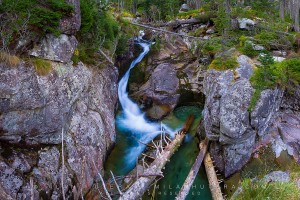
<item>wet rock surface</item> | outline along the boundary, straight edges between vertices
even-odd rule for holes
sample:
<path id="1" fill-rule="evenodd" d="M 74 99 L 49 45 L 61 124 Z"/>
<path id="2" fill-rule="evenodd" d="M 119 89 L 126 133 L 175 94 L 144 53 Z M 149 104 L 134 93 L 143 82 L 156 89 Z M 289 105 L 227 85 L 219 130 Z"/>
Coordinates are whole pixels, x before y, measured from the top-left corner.
<path id="1" fill-rule="evenodd" d="M 203 71 L 196 56 L 190 52 L 186 43 L 182 39 L 178 38 L 171 40 L 167 35 L 159 35 L 159 36 L 163 42 L 159 50 L 152 50 L 142 62 L 131 71 L 131 76 L 129 80 L 129 93 L 136 101 L 140 103 L 140 107 L 146 111 L 148 116 L 153 119 L 160 119 L 165 116 L 175 108 L 180 103 L 190 101 L 198 102 L 199 99 L 195 100 L 195 98 L 202 94 L 202 89 Z"/>
<path id="2" fill-rule="evenodd" d="M 142 98 L 150 99 L 154 104 L 159 105 L 168 105 L 170 106 L 169 110 L 170 110 L 174 109 L 177 104 L 180 95 L 176 92 L 179 88 L 179 79 L 177 78 L 176 73 L 175 66 L 167 63 L 164 63 L 157 66 L 151 75 L 149 79 L 140 89 L 138 93 L 138 95 L 144 97 Z M 161 115 L 165 115 L 168 113 L 162 113 L 158 112 L 156 117 L 154 113 L 150 117 L 158 119 L 162 117 Z"/>
<path id="3" fill-rule="evenodd" d="M 52 63 L 53 71 L 45 76 L 38 76 L 32 66 L 28 66 L 23 61 L 16 69 L 0 63 L 0 170 L 1 183 L 0 188 L 0 196 L 6 199 L 30 199 L 32 191 L 36 199 L 58 199 L 62 198 L 61 189 L 61 181 L 63 173 L 64 190 L 66 198 L 71 198 L 74 190 L 85 193 L 89 190 L 97 175 L 102 169 L 106 154 L 115 140 L 114 113 L 117 96 L 117 86 L 118 72 L 113 66 L 107 66 L 102 69 L 87 67 L 81 63 L 75 66 L 58 63 Z M 64 153 L 62 156 L 61 136 L 64 131 Z M 62 159 L 66 160 L 65 165 L 62 169 Z"/>

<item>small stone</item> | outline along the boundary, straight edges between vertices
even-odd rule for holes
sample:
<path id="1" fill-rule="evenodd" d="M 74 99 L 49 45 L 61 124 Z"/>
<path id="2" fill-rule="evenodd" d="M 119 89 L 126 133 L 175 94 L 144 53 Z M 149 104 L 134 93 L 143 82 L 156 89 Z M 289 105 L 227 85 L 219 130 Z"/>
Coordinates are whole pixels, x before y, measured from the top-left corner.
<path id="1" fill-rule="evenodd" d="M 273 56 L 278 57 L 284 57 L 288 54 L 287 53 L 286 51 L 281 51 L 277 50 L 272 52 L 273 54 Z"/>
<path id="2" fill-rule="evenodd" d="M 273 56 L 274 61 L 279 62 L 281 62 L 287 58 L 281 57 Z"/>
<path id="3" fill-rule="evenodd" d="M 270 173 L 265 176 L 262 180 L 262 181 L 267 183 L 270 182 L 289 182 L 290 180 L 290 174 L 288 172 L 280 171 L 274 171 Z"/>
<path id="4" fill-rule="evenodd" d="M 190 6 L 189 8 L 188 4 L 182 4 L 180 8 L 179 12 L 186 12 L 190 10 Z"/>
<path id="5" fill-rule="evenodd" d="M 208 29 L 206 32 L 207 34 L 211 34 L 215 33 L 214 29 L 212 28 Z"/>
<path id="6" fill-rule="evenodd" d="M 259 51 L 265 50 L 265 48 L 264 47 L 260 45 L 255 45 L 254 43 L 253 48 L 254 50 Z"/>
<path id="7" fill-rule="evenodd" d="M 239 24 L 239 28 L 242 29 L 251 30 L 253 27 L 254 26 L 256 25 L 256 22 L 250 19 L 244 18 L 239 18 L 238 20 Z"/>

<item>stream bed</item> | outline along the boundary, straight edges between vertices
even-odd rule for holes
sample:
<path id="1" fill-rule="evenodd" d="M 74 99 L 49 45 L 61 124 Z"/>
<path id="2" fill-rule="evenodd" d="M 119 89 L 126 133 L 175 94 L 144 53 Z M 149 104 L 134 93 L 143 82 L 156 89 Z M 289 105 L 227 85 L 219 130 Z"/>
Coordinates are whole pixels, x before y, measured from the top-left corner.
<path id="1" fill-rule="evenodd" d="M 150 200 L 153 195 L 157 200 L 170 200 L 175 199 L 177 193 L 180 189 L 186 178 L 199 152 L 198 146 L 199 142 L 198 138 L 195 135 L 197 130 L 197 126 L 200 121 L 202 108 L 195 106 L 185 106 L 177 108 L 161 122 L 173 129 L 181 128 L 189 114 L 195 114 L 195 120 L 186 137 L 184 142 L 176 153 L 171 157 L 171 161 L 167 163 L 165 169 L 163 170 L 164 178 L 159 181 L 155 188 L 155 194 L 152 187 L 143 197 L 143 200 Z M 132 132 L 128 131 L 118 124 L 116 124 L 117 136 L 117 140 L 116 145 L 111 153 L 108 157 L 108 159 L 105 165 L 105 171 L 109 173 L 110 169 L 116 176 L 122 176 L 126 175 L 135 167 L 135 163 L 132 165 L 128 165 L 128 160 L 127 158 L 131 148 L 140 144 L 132 137 Z M 204 166 L 202 166 L 196 178 L 187 200 L 210 200 L 212 199 L 207 180 Z M 117 118 L 123 114 L 120 111 L 116 117 Z"/>
<path id="2" fill-rule="evenodd" d="M 130 74 L 130 70 L 138 64 L 149 51 L 151 44 L 146 41 L 138 42 L 143 49 L 139 56 L 132 62 L 128 70 L 119 83 L 118 92 L 121 107 L 116 116 L 116 129 L 117 135 L 116 144 L 105 164 L 106 178 L 110 170 L 117 176 L 125 176 L 135 168 L 137 159 L 146 148 L 146 144 L 150 142 L 161 133 L 162 128 L 172 139 L 175 133 L 181 129 L 188 116 L 192 114 L 195 116 L 194 122 L 185 138 L 183 143 L 177 152 L 173 155 L 163 171 L 164 177 L 154 186 L 145 193 L 142 199 L 146 199 L 168 200 L 175 199 L 177 193 L 180 189 L 199 152 L 198 146 L 199 142 L 196 136 L 197 126 L 201 119 L 202 108 L 197 106 L 183 106 L 177 108 L 160 122 L 148 120 L 137 104 L 130 99 L 127 92 L 128 81 Z M 207 180 L 204 168 L 202 167 L 199 172 L 194 183 L 187 199 L 199 199 L 208 200 L 212 199 Z"/>

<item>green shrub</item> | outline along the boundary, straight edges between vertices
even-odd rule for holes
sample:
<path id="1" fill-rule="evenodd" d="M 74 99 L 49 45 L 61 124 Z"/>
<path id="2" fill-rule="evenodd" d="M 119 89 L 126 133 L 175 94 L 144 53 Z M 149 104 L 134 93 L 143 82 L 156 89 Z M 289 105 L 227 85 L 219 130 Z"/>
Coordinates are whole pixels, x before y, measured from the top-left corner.
<path id="1" fill-rule="evenodd" d="M 118 44 L 116 50 L 116 52 L 115 52 L 117 56 L 119 56 L 125 53 L 128 49 L 128 45 L 127 43 L 130 38 L 126 34 L 122 33 L 121 33 L 119 37 Z"/>
<path id="2" fill-rule="evenodd" d="M 199 46 L 202 46 L 202 51 L 204 54 L 208 54 L 212 57 L 217 53 L 218 53 L 224 50 L 224 48 L 221 43 L 221 40 L 219 39 L 209 39 L 211 40 L 205 41 L 199 44 Z"/>
<path id="3" fill-rule="evenodd" d="M 273 41 L 277 41 L 279 40 L 278 36 L 275 32 L 271 31 L 261 31 L 260 33 L 254 36 L 254 38 L 258 40 L 259 42 L 260 43 L 268 49 L 270 49 L 270 44 L 273 43 L 275 42 Z"/>
<path id="4" fill-rule="evenodd" d="M 265 89 L 275 87 L 275 81 L 276 77 L 273 70 L 271 66 L 275 64 L 274 59 L 270 53 L 266 52 L 266 53 L 260 55 L 258 59 L 258 61 L 260 61 L 262 66 L 254 71 L 254 75 L 253 75 L 250 80 L 252 84 L 252 85 L 255 89 L 254 94 L 253 94 L 250 102 L 249 111 L 252 111 L 255 107 L 261 95 L 261 92 Z"/>
<path id="5" fill-rule="evenodd" d="M 94 64 L 97 56 L 97 52 L 101 47 L 106 49 L 113 50 L 113 48 L 118 39 L 119 34 L 120 30 L 118 23 L 109 11 L 108 11 L 106 6 L 100 6 L 96 0 L 80 0 L 81 14 L 82 15 L 81 22 L 81 27 L 77 35 L 79 42 L 79 56 L 80 60 L 88 64 Z"/>
<path id="6" fill-rule="evenodd" d="M 241 49 L 241 52 L 245 55 L 249 56 L 249 57 L 253 58 L 257 56 L 258 56 L 259 52 L 257 51 L 253 48 L 253 44 L 251 42 L 247 41 L 244 43 L 244 47 Z"/>
<path id="7" fill-rule="evenodd" d="M 274 73 L 276 77 L 276 82 L 282 87 L 289 89 L 293 89 L 293 86 L 300 83 L 300 59 L 298 58 L 295 58 L 291 59 L 285 60 L 280 63 L 276 63 Z"/>
<path id="8" fill-rule="evenodd" d="M 235 57 L 228 57 L 224 56 L 226 57 L 219 57 L 215 58 L 209 66 L 209 69 L 222 70 L 234 69 L 238 66 L 238 62 L 237 62 Z"/>
<path id="9" fill-rule="evenodd" d="M 10 33 L 9 29 L 13 30 L 14 40 L 18 39 L 20 33 L 24 34 L 24 32 L 33 32 L 37 35 L 42 36 L 47 33 L 53 33 L 56 35 L 60 34 L 58 27 L 60 19 L 64 16 L 70 15 L 74 11 L 73 6 L 69 5 L 63 0 L 7 0 L 3 0 L 0 4 L 0 13 L 6 13 L 2 19 L 1 18 L 2 22 L 8 22 L 4 30 Z"/>
<path id="10" fill-rule="evenodd" d="M 245 44 L 247 40 L 246 36 L 242 35 L 242 37 L 241 35 L 239 39 L 240 45 L 242 48 Z"/>
<path id="11" fill-rule="evenodd" d="M 250 80 L 253 87 L 254 87 L 255 91 L 254 95 L 253 95 L 251 100 L 249 109 L 250 111 L 255 107 L 257 102 L 260 97 L 261 91 L 269 88 L 273 88 L 277 85 L 283 89 L 287 89 L 289 91 L 293 91 L 295 84 L 300 84 L 300 59 L 296 58 L 292 58 L 294 59 L 285 60 L 280 63 L 276 63 L 272 64 L 273 60 L 264 61 L 261 63 L 266 65 L 256 69 L 253 75 Z"/>
<path id="12" fill-rule="evenodd" d="M 248 10 L 240 7 L 234 7 L 232 10 L 232 16 L 234 17 L 245 18 L 254 19 L 258 15 L 257 11 L 252 9 Z"/>
<path id="13" fill-rule="evenodd" d="M 195 18 L 199 16 L 202 11 L 203 13 L 203 9 L 200 8 L 199 10 L 191 10 L 186 12 L 182 12 L 177 14 L 177 17 L 181 19 L 188 19 L 192 17 Z"/>
<path id="14" fill-rule="evenodd" d="M 258 60 L 261 64 L 261 65 L 265 67 L 268 66 L 273 65 L 275 62 L 273 56 L 272 57 L 271 53 L 267 52 L 260 54 L 258 58 Z"/>
<path id="15" fill-rule="evenodd" d="M 298 200 L 300 197 L 300 190 L 294 183 L 286 182 L 270 182 L 272 183 L 256 182 L 250 180 L 250 179 L 246 179 L 242 181 L 242 192 L 235 197 L 231 198 L 233 200 L 263 200 L 267 199 L 272 200 L 287 200 L 285 199 L 294 200 Z"/>
<path id="16" fill-rule="evenodd" d="M 224 8 L 220 7 L 217 13 L 217 16 L 216 17 L 212 19 L 214 23 L 216 30 L 221 34 L 223 34 L 227 29 L 227 32 L 230 26 L 230 15 L 226 12 Z"/>

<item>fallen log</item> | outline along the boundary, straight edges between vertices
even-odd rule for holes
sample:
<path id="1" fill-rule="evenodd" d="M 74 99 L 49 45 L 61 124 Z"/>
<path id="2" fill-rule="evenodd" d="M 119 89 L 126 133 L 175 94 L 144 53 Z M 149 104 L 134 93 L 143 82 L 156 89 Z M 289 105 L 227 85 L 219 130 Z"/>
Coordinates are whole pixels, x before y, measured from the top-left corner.
<path id="1" fill-rule="evenodd" d="M 168 26 L 173 27 L 187 24 L 192 25 L 203 23 L 203 20 L 198 19 L 194 18 L 190 18 L 192 19 L 186 19 L 171 21 L 166 23 L 162 23 L 155 26 L 157 27 L 161 27 Z"/>
<path id="2" fill-rule="evenodd" d="M 185 19 L 176 19 L 176 20 L 164 23 L 161 23 L 154 26 L 159 27 L 164 27 L 166 26 L 176 28 L 174 27 L 179 27 L 179 26 L 188 24 L 189 25 L 203 24 L 208 23 L 211 19 L 217 17 L 212 13 L 207 12 L 209 13 L 204 13 L 199 15 L 195 18 Z"/>
<path id="3" fill-rule="evenodd" d="M 165 147 L 165 148 L 156 158 L 150 165 L 147 169 L 144 170 L 143 174 L 160 174 L 163 168 L 177 149 L 178 149 L 181 144 L 183 140 L 185 135 L 189 129 L 191 125 L 194 120 L 194 116 L 190 116 L 183 127 L 176 135 L 174 140 L 169 144 Z M 138 175 L 140 176 L 130 187 L 126 192 L 124 192 L 122 196 L 120 196 L 119 200 L 135 200 L 140 198 L 146 191 L 152 182 L 155 180 L 156 176 L 144 176 Z"/>
<path id="4" fill-rule="evenodd" d="M 176 200 L 185 200 L 188 195 L 191 187 L 196 177 L 201 166 L 203 160 L 207 151 L 209 141 L 206 137 L 205 140 L 200 143 L 199 148 L 200 146 L 200 151 L 197 157 L 195 162 L 192 167 L 185 181 L 178 194 L 176 198 Z"/>
<path id="5" fill-rule="evenodd" d="M 130 24 L 138 26 L 145 28 L 154 30 L 170 34 L 178 36 L 179 36 L 195 39 L 202 40 L 204 39 L 200 37 L 196 37 L 187 35 L 174 32 L 165 30 L 163 29 L 157 28 L 150 26 L 142 24 L 135 23 L 133 22 L 129 22 Z"/>
<path id="6" fill-rule="evenodd" d="M 208 180 L 209 184 L 209 188 L 210 188 L 213 199 L 214 200 L 223 200 L 222 192 L 221 191 L 215 170 L 213 164 L 213 162 L 209 153 L 207 153 L 205 157 L 204 162 L 205 167 Z"/>

